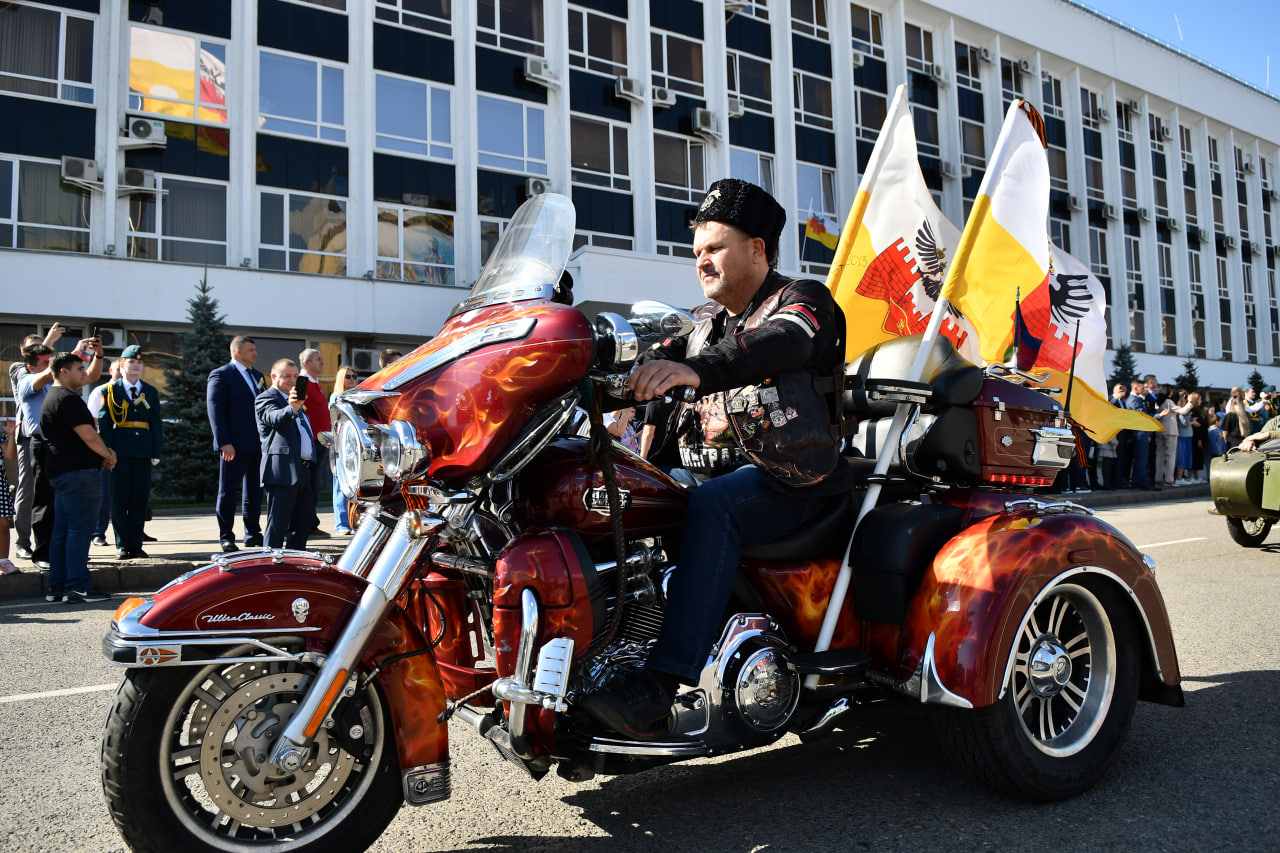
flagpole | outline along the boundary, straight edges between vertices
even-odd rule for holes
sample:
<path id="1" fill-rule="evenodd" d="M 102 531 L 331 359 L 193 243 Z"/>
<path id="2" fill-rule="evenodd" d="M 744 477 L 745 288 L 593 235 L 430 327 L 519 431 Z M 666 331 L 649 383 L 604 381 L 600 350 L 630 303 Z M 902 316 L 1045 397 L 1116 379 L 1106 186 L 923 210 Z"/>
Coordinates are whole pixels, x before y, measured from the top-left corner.
<path id="1" fill-rule="evenodd" d="M 864 518 L 877 504 L 893 454 L 905 430 L 912 404 L 899 402 L 896 408 L 851 534 L 827 607 L 815 646 L 815 652 L 828 650 L 852 580 L 850 560 L 854 535 Z M 1006 157 L 1011 130 L 1022 100 L 1011 105 L 979 189 L 978 198 L 970 213 L 954 256 L 957 262 L 967 258 L 977 240 L 979 228 L 974 224 L 983 221 L 990 202 L 991 186 Z M 957 270 L 959 263 L 953 262 L 947 271 L 941 292 L 922 338 L 907 381 L 920 382 L 949 305 L 950 292 L 958 279 Z M 837 258 L 832 267 L 832 275 L 853 246 L 846 246 L 846 238 L 858 231 L 847 223 L 837 248 Z M 869 186 L 868 179 L 874 177 L 883 162 L 883 156 L 876 156 L 881 147 L 877 142 L 861 186 Z M 859 201 L 850 215 L 851 221 L 856 214 L 859 225 L 869 197 L 860 186 Z M 805 681 L 805 688 L 817 688 L 818 675 L 807 675 Z M 905 84 L 896 91 L 894 102 L 905 95 Z"/>

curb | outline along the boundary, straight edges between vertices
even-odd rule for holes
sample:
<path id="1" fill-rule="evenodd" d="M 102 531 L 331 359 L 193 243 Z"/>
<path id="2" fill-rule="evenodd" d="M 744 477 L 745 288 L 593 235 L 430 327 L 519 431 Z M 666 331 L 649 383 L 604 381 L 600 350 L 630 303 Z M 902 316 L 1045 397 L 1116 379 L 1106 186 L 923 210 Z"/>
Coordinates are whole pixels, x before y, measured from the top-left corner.
<path id="1" fill-rule="evenodd" d="M 173 560 L 140 560 L 116 565 L 107 565 L 90 562 L 89 571 L 94 587 L 99 591 L 109 593 L 124 591 L 154 591 L 175 578 L 196 568 L 196 563 Z M 10 600 L 32 598 L 43 598 L 47 590 L 48 574 L 46 570 L 30 569 L 0 578 L 0 600 Z"/>

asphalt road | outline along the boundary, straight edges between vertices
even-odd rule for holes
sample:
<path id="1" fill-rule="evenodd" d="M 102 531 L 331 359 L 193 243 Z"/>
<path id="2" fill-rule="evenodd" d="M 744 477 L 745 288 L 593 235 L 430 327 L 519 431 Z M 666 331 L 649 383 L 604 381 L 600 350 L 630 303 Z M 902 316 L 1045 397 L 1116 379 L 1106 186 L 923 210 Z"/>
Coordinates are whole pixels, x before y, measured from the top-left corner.
<path id="1" fill-rule="evenodd" d="M 381 851 L 490 850 L 622 853 L 626 851 L 1027 850 L 1276 850 L 1280 844 L 1280 650 L 1275 603 L 1280 591 L 1280 531 L 1263 550 L 1244 550 L 1229 540 L 1223 520 L 1206 515 L 1206 500 L 1115 508 L 1099 512 L 1155 559 L 1178 647 L 1188 705 L 1183 710 L 1140 704 L 1131 734 L 1113 771 L 1096 789 L 1070 802 L 1047 806 L 1015 802 L 973 783 L 938 755 L 920 708 L 895 704 L 858 718 L 824 741 L 805 745 L 790 736 L 769 749 L 573 785 L 551 774 L 538 784 L 524 779 L 465 727 L 453 723 L 453 799 L 443 804 L 403 810 L 375 848 Z M 99 737 L 119 671 L 102 660 L 99 643 L 114 604 L 66 606 L 26 600 L 0 607 L 0 850 L 100 851 L 124 849 L 103 805 L 98 768 Z"/>

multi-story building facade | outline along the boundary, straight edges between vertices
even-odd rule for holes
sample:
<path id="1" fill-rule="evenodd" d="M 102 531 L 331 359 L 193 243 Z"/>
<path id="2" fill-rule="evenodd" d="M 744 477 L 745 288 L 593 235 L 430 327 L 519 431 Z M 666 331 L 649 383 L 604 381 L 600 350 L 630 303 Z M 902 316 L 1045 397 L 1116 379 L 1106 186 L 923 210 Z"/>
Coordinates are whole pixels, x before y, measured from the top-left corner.
<path id="1" fill-rule="evenodd" d="M 1026 97 L 1045 116 L 1052 178 L 1050 236 L 1093 268 L 1109 290 L 1111 343 L 1133 347 L 1141 370 L 1171 379 L 1192 356 L 1206 385 L 1239 384 L 1255 367 L 1280 382 L 1280 314 L 1273 219 L 1280 162 L 1280 104 L 1275 97 L 1067 0 L 478 0 L 64 0 L 0 6 L 0 347 L 11 356 L 21 335 L 56 318 L 82 334 L 99 325 L 117 340 L 172 353 L 196 284 L 207 274 L 230 331 L 252 333 L 268 358 L 318 344 L 329 362 L 366 364 L 382 345 L 415 345 L 430 336 L 470 285 L 510 216 L 529 193 L 549 190 L 570 195 L 577 209 L 579 249 L 570 263 L 580 302 L 617 304 L 648 296 L 688 306 L 699 301 L 686 222 L 708 182 L 732 174 L 773 191 L 793 218 L 780 248 L 782 270 L 824 277 L 832 252 L 803 234 L 810 211 L 844 220 L 895 86 L 908 84 L 924 174 L 944 213 L 959 225 L 968 212 L 1009 102 Z"/>

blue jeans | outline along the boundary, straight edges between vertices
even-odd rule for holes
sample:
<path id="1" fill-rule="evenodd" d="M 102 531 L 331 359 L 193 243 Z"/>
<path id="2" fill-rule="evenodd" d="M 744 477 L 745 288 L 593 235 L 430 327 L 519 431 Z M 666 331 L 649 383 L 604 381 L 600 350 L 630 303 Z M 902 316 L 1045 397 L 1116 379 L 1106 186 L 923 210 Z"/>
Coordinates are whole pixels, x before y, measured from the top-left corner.
<path id="1" fill-rule="evenodd" d="M 827 498 L 790 495 L 772 486 L 769 476 L 753 466 L 747 466 L 711 480 L 695 490 L 685 515 L 685 535 L 677 564 L 668 584 L 668 601 L 661 634 L 646 666 L 695 682 L 724 626 L 725 613 L 737 574 L 740 546 L 761 544 L 780 538 L 814 517 L 827 505 Z"/>
<path id="2" fill-rule="evenodd" d="M 88 553 L 103 494 L 99 469 L 83 469 L 65 473 L 51 479 L 54 495 L 54 523 L 50 548 L 50 568 L 49 587 L 51 591 L 75 590 L 82 592 L 93 591 L 93 585 L 88 569 Z"/>
<path id="3" fill-rule="evenodd" d="M 335 518 L 335 529 L 339 531 L 352 529 L 349 518 L 347 500 L 345 496 L 339 488 L 337 475 L 332 475 L 332 493 L 333 511 Z"/>

